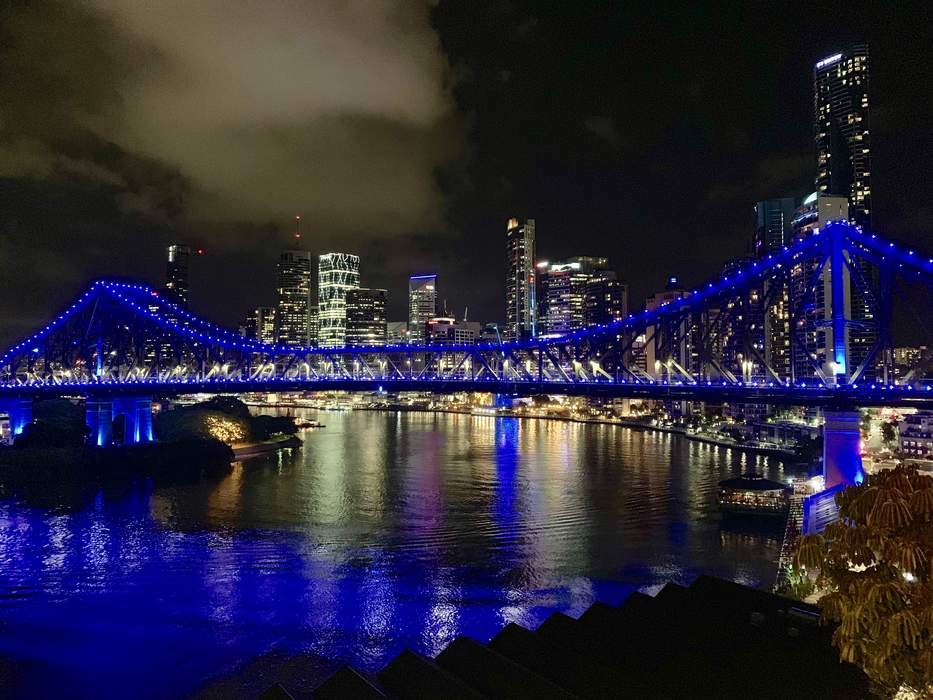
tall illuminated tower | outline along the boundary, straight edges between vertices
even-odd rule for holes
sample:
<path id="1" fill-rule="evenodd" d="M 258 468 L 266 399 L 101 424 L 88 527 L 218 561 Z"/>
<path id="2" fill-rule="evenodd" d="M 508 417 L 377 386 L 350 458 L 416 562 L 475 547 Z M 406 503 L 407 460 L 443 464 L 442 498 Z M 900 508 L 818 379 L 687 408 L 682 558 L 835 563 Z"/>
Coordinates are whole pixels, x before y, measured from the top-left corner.
<path id="1" fill-rule="evenodd" d="M 328 253 L 319 256 L 318 271 L 318 344 L 322 347 L 341 347 L 345 345 L 347 324 L 346 313 L 346 296 L 348 290 L 359 288 L 360 278 L 359 271 L 360 257 L 346 253 Z"/>
<path id="2" fill-rule="evenodd" d="M 426 323 L 437 315 L 436 305 L 437 291 L 437 274 L 424 275 L 412 276 L 409 279 L 409 341 L 414 344 L 422 343 L 425 339 Z"/>
<path id="3" fill-rule="evenodd" d="M 311 333 L 311 307 L 312 257 L 310 251 L 288 250 L 281 253 L 277 268 L 277 301 L 275 319 L 277 340 L 280 344 L 292 346 L 305 346 L 313 344 Z"/>
<path id="4" fill-rule="evenodd" d="M 844 196 L 849 200 L 851 222 L 869 228 L 871 221 L 871 187 L 869 105 L 869 58 L 867 45 L 855 45 L 847 50 L 829 56 L 815 63 L 813 74 L 815 122 L 814 133 L 817 160 L 816 189 L 820 195 Z"/>
<path id="5" fill-rule="evenodd" d="M 165 286 L 168 294 L 174 302 L 183 307 L 188 306 L 190 292 L 189 273 L 189 263 L 191 251 L 189 245 L 179 244 L 173 244 L 167 247 L 166 278 Z"/>
<path id="6" fill-rule="evenodd" d="M 535 251 L 535 219 L 527 219 L 521 223 L 517 218 L 510 218 L 507 223 L 507 253 L 508 269 L 506 283 L 506 321 L 505 334 L 507 339 L 517 340 L 535 337 L 537 333 L 537 327 Z"/>

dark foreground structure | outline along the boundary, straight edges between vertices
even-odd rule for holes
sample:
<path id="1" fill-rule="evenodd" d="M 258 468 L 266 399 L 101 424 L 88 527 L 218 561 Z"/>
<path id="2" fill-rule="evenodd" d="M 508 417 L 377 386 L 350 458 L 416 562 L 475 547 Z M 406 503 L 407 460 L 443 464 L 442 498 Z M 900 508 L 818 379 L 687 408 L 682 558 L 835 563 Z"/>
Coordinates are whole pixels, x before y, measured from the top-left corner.
<path id="1" fill-rule="evenodd" d="M 870 698 L 868 678 L 854 665 L 841 663 L 831 643 L 831 629 L 819 625 L 819 608 L 719 579 L 701 576 L 688 588 L 669 583 L 654 597 L 635 592 L 618 608 L 596 602 L 578 620 L 555 612 L 535 632 L 511 623 L 486 645 L 461 635 L 433 660 L 406 650 L 375 675 L 370 676 L 344 666 L 316 689 L 274 686 L 261 695 L 266 700 L 306 697 L 326 699 L 413 698 L 836 698 Z"/>

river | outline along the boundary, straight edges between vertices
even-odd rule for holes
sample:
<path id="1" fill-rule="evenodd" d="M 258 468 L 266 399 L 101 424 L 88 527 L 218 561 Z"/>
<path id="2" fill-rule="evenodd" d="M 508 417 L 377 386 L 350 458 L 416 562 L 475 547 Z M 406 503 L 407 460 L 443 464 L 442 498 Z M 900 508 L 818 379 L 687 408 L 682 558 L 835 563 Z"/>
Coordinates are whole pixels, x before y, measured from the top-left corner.
<path id="1" fill-rule="evenodd" d="M 38 504 L 12 495 L 0 499 L 0 688 L 5 695 L 163 698 L 184 697 L 267 653 L 319 659 L 320 674 L 342 661 L 374 671 L 406 646 L 433 655 L 459 633 L 486 641 L 509 621 L 533 628 L 555 610 L 577 616 L 596 599 L 618 605 L 632 590 L 655 591 L 668 581 L 687 583 L 703 572 L 755 586 L 773 585 L 783 527 L 723 521 L 715 504 L 717 482 L 752 467 L 779 481 L 796 475 L 774 458 L 756 457 L 672 435 L 604 425 L 449 414 L 308 411 L 328 426 L 303 433 L 305 446 L 237 463 L 229 475 L 160 486 L 142 480 L 116 493 L 99 493 L 79 504 Z"/>

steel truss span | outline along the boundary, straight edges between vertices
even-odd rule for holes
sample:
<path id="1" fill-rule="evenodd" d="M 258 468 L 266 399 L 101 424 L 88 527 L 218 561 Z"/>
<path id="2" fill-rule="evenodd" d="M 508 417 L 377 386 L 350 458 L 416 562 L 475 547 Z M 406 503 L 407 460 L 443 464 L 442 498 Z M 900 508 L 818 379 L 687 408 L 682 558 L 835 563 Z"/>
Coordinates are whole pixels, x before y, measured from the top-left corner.
<path id="1" fill-rule="evenodd" d="M 588 327 L 557 338 L 493 344 L 323 348 L 266 344 L 248 339 L 189 313 L 146 285 L 99 279 L 42 330 L 0 355 L 0 396 L 167 394 L 269 390 L 470 391 L 523 394 L 544 393 L 707 401 L 743 401 L 761 403 L 933 406 L 933 391 L 920 372 L 903 384 L 887 379 L 891 357 L 890 321 L 899 281 L 933 290 L 933 260 L 838 221 L 783 250 L 700 287 L 671 302 L 612 323 Z M 798 362 L 777 361 L 763 350 L 760 317 L 752 313 L 751 298 L 765 313 L 779 303 L 788 322 L 788 355 L 810 361 L 808 372 L 801 372 Z M 813 320 L 814 292 L 824 285 L 836 301 L 845 282 L 846 301 Z M 829 361 L 812 351 L 813 338 L 820 337 Z M 850 348 L 855 337 L 867 339 L 857 355 Z M 753 377 L 743 372 L 737 359 L 755 368 Z M 859 304 L 867 310 L 856 319 L 850 310 Z"/>

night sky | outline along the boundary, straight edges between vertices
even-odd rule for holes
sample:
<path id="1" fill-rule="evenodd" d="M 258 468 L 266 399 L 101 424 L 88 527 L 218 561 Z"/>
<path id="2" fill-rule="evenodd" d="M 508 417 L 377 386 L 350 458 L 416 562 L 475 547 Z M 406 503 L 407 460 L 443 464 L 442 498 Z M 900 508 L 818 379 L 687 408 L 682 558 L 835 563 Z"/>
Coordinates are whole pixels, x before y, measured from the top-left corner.
<path id="1" fill-rule="evenodd" d="M 468 305 L 470 320 L 495 321 L 504 317 L 505 221 L 511 215 L 536 218 L 539 259 L 606 254 L 630 285 L 636 307 L 672 273 L 697 283 L 749 249 L 755 200 L 813 191 L 812 63 L 853 41 L 868 41 L 871 53 L 873 226 L 879 233 L 933 251 L 933 13 L 930 3 L 756 3 L 702 4 L 559 2 L 250 2 L 245 0 L 41 2 L 0 1 L 0 347 L 36 328 L 96 276 L 124 276 L 162 283 L 165 245 L 178 239 L 208 249 L 192 266 L 193 309 L 232 326 L 250 305 L 272 303 L 276 253 L 292 244 L 293 216 L 303 215 L 304 246 L 316 253 L 337 250 L 361 254 L 362 285 L 389 288 L 390 319 L 405 318 L 407 275 L 438 271 L 441 298 L 460 316 Z"/>

